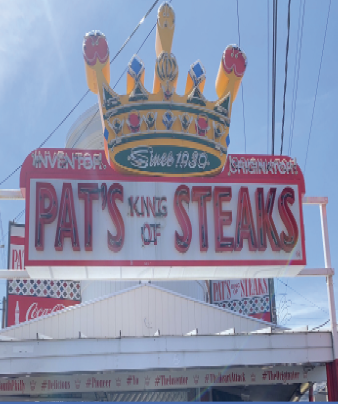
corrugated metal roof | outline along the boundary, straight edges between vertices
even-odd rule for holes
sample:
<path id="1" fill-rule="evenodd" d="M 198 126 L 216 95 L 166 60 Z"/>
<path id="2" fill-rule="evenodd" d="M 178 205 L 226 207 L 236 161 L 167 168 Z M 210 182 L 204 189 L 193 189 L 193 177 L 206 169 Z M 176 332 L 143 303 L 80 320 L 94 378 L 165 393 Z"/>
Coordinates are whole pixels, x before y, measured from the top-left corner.
<path id="1" fill-rule="evenodd" d="M 0 335 L 20 339 L 32 339 L 48 337 L 55 339 L 69 339 L 82 337 L 95 338 L 119 338 L 120 336 L 137 337 L 154 336 L 155 333 L 167 336 L 181 336 L 193 332 L 200 335 L 209 335 L 219 333 L 233 328 L 236 333 L 248 333 L 275 325 L 246 316 L 237 314 L 225 309 L 183 296 L 178 294 L 150 284 L 141 284 L 134 287 L 84 303 L 2 330 Z"/>

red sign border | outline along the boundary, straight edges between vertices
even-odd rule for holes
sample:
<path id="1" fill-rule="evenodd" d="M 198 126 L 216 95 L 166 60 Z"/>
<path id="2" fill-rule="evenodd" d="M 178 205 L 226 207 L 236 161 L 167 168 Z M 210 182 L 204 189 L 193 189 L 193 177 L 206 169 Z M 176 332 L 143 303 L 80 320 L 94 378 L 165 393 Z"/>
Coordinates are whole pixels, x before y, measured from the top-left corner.
<path id="1" fill-rule="evenodd" d="M 103 181 L 158 182 L 181 182 L 210 184 L 219 183 L 231 184 L 246 183 L 281 185 L 297 185 L 300 208 L 300 226 L 302 250 L 302 259 L 298 260 L 206 260 L 187 261 L 183 260 L 168 261 L 164 260 L 158 261 L 134 260 L 36 260 L 29 260 L 28 256 L 29 246 L 29 236 L 25 241 L 25 267 L 40 266 L 90 266 L 107 267 L 114 263 L 114 267 L 124 266 L 161 267 L 177 267 L 182 266 L 186 267 L 219 266 L 263 266 L 278 265 L 282 266 L 289 265 L 306 265 L 304 221 L 301 199 L 305 193 L 305 185 L 303 173 L 297 164 L 297 174 L 270 173 L 266 174 L 236 173 L 229 175 L 229 155 L 223 171 L 218 175 L 210 177 L 171 177 L 149 176 L 134 176 L 124 175 L 113 170 L 106 161 L 104 150 L 49 149 L 38 149 L 29 154 L 22 166 L 20 174 L 20 185 L 21 191 L 26 200 L 25 223 L 29 230 L 30 179 L 92 180 L 99 179 Z M 78 153 L 89 156 L 101 154 L 102 158 L 102 163 L 106 168 L 101 170 L 97 169 L 98 175 L 93 176 L 93 170 L 61 168 L 57 168 L 57 162 L 54 168 L 38 168 L 33 165 L 34 156 L 38 151 L 52 154 L 62 152 L 67 154 Z M 233 155 L 233 158 L 248 160 L 252 159 L 288 161 L 292 160 L 289 156 L 252 155 Z"/>

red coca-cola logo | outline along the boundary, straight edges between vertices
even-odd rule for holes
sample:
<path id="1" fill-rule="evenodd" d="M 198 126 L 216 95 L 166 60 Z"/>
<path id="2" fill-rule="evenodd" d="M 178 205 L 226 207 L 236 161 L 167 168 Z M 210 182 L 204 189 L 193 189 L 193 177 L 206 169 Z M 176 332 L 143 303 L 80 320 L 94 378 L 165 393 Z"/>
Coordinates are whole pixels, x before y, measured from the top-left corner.
<path id="1" fill-rule="evenodd" d="M 62 304 L 57 304 L 52 308 L 43 308 L 38 306 L 38 303 L 34 302 L 36 303 L 31 304 L 28 309 L 26 313 L 26 321 L 28 321 L 56 312 L 65 308 L 67 307 Z"/>

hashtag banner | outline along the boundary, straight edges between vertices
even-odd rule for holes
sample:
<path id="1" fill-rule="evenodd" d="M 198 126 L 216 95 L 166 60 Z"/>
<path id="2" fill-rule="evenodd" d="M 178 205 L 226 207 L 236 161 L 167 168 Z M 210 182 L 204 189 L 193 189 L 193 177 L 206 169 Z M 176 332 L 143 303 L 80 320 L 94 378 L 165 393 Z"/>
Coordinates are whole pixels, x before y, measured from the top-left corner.
<path id="1" fill-rule="evenodd" d="M 200 370 L 192 369 L 169 371 L 159 371 L 117 372 L 105 374 L 67 375 L 55 375 L 36 377 L 0 378 L 0 396 L 21 395 L 30 395 L 81 392 L 91 392 L 110 391 L 114 392 L 158 390 L 170 390 L 201 387 L 224 386 L 286 384 L 315 382 L 325 375 L 325 366 L 319 366 L 307 371 L 301 366 L 277 366 L 266 370 L 258 368 L 250 368 L 206 369 Z"/>

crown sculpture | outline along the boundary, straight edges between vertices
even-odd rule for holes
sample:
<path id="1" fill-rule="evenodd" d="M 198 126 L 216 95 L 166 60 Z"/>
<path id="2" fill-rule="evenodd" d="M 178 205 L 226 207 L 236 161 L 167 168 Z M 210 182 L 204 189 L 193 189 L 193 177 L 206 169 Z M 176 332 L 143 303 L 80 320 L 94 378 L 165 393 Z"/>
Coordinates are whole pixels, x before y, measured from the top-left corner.
<path id="1" fill-rule="evenodd" d="M 184 95 L 177 95 L 176 90 L 178 75 L 178 65 L 175 57 L 171 52 L 175 23 L 175 15 L 173 9 L 167 2 L 160 6 L 158 12 L 155 49 L 156 59 L 153 89 L 152 94 L 144 88 L 145 67 L 138 56 L 134 55 L 128 65 L 126 95 L 117 95 L 109 85 L 110 75 L 109 48 L 105 37 L 100 31 L 92 31 L 84 36 L 83 51 L 88 86 L 91 91 L 98 94 L 100 110 L 103 126 L 105 152 L 109 164 L 117 171 L 127 174 L 133 174 L 165 176 L 197 176 L 216 175 L 221 171 L 226 161 L 228 147 L 230 142 L 229 131 L 232 104 L 236 97 L 247 64 L 245 54 L 236 46 L 229 45 L 223 53 L 216 81 L 216 93 L 219 98 L 216 102 L 206 100 L 203 94 L 206 77 L 205 69 L 199 60 L 189 68 Z"/>

